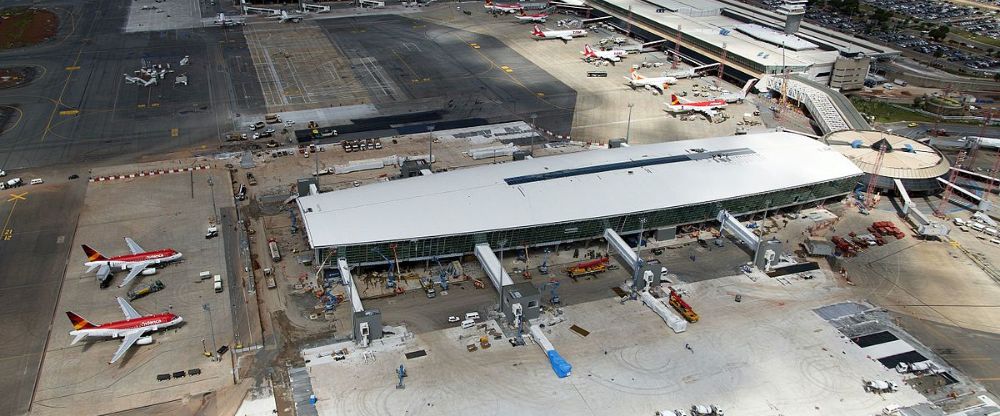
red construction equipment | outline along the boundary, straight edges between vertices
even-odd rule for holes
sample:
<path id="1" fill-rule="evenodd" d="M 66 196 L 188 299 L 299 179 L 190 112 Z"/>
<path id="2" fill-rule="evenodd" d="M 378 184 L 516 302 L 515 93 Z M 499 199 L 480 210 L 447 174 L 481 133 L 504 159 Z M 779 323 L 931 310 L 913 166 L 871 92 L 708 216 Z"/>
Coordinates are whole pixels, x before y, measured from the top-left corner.
<path id="1" fill-rule="evenodd" d="M 688 321 L 693 323 L 699 320 L 698 314 L 693 311 L 693 308 L 682 299 L 681 295 L 675 292 L 672 287 L 669 294 L 669 304 L 683 316 Z"/>
<path id="2" fill-rule="evenodd" d="M 875 221 L 869 229 L 874 235 L 879 236 L 892 235 L 897 239 L 901 239 L 905 238 L 905 233 L 900 230 L 895 224 L 890 221 Z"/>
<path id="3" fill-rule="evenodd" d="M 941 218 L 945 218 L 945 206 L 949 203 L 952 192 L 952 185 L 945 185 L 944 193 L 941 198 L 941 201 L 935 211 L 935 215 Z M 955 184 L 958 174 L 958 170 L 962 168 L 966 153 L 963 149 L 957 156 L 955 162 L 954 167 L 958 169 L 952 169 L 948 179 L 949 184 Z"/>
<path id="4" fill-rule="evenodd" d="M 873 196 L 884 158 L 884 156 L 889 147 L 888 142 L 884 139 L 882 139 L 875 143 L 878 148 L 878 153 L 874 168 L 872 172 L 868 175 L 870 176 L 863 203 L 866 208 L 873 208 L 875 204 Z"/>
<path id="5" fill-rule="evenodd" d="M 838 236 L 832 236 L 831 240 L 844 257 L 849 257 L 853 256 L 857 254 L 857 248 L 849 242 L 843 238 Z"/>
<path id="6" fill-rule="evenodd" d="M 566 271 L 570 277 L 576 277 L 589 274 L 594 274 L 606 271 L 607 269 L 607 264 L 609 261 L 609 257 L 602 257 L 598 259 L 579 263 L 566 269 Z"/>

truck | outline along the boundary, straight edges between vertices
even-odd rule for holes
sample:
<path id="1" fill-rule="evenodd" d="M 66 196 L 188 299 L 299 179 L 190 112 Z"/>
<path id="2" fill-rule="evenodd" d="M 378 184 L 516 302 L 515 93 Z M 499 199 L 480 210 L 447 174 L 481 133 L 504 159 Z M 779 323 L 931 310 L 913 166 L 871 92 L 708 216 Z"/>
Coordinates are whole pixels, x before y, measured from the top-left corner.
<path id="1" fill-rule="evenodd" d="M 716 405 L 692 405 L 690 413 L 694 416 L 724 416 L 724 411 Z"/>
<path id="2" fill-rule="evenodd" d="M 221 275 L 215 275 L 213 278 L 213 283 L 214 291 L 217 293 L 221 293 L 223 292 L 223 288 Z"/>
<path id="3" fill-rule="evenodd" d="M 578 263 L 570 267 L 565 270 L 570 277 L 577 277 L 590 274 L 594 274 L 603 272 L 607 270 L 607 265 L 609 261 L 609 257 L 602 257 L 598 259 L 590 261 Z"/>
<path id="4" fill-rule="evenodd" d="M 23 182 L 21 178 L 17 177 L 11 179 L 4 182 L 6 188 L 11 188 L 18 187 L 23 185 Z"/>
<path id="5" fill-rule="evenodd" d="M 281 119 L 279 115 L 277 114 L 266 114 L 265 117 L 265 123 L 270 124 L 272 124 L 281 123 Z"/>
<path id="6" fill-rule="evenodd" d="M 687 303 L 682 299 L 681 295 L 672 289 L 670 290 L 669 297 L 669 304 L 676 310 L 689 322 L 694 323 L 698 321 L 699 317 Z"/>
<path id="7" fill-rule="evenodd" d="M 205 238 L 210 239 L 218 236 L 218 227 L 214 225 L 210 225 L 212 226 L 207 227 Z"/>
<path id="8" fill-rule="evenodd" d="M 247 172 L 246 175 L 249 185 L 253 186 L 257 185 L 257 182 L 254 175 L 250 172 Z"/>
<path id="9" fill-rule="evenodd" d="M 272 260 L 275 262 L 280 261 L 281 258 L 278 246 L 274 238 L 268 240 L 268 245 Z"/>
<path id="10" fill-rule="evenodd" d="M 430 299 L 436 297 L 436 291 L 433 287 L 432 281 L 429 278 L 423 277 L 420 280 L 421 287 L 425 290 L 426 297 Z"/>
<path id="11" fill-rule="evenodd" d="M 127 292 L 127 299 L 130 301 L 140 298 L 152 293 L 162 290 L 166 286 L 159 280 L 157 280 L 150 285 L 134 290 Z"/>

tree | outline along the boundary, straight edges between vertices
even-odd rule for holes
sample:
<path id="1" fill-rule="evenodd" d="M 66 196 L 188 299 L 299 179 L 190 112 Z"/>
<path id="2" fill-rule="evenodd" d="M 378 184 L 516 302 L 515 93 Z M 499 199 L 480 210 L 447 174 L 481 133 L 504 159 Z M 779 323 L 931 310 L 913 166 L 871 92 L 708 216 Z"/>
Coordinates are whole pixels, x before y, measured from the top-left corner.
<path id="1" fill-rule="evenodd" d="M 997 73 L 994 73 L 993 79 L 998 82 L 1000 82 L 1000 72 L 995 72 Z"/>
<path id="2" fill-rule="evenodd" d="M 934 29 L 929 31 L 928 36 L 936 41 L 940 41 L 944 39 L 951 29 L 946 25 L 941 25 Z"/>

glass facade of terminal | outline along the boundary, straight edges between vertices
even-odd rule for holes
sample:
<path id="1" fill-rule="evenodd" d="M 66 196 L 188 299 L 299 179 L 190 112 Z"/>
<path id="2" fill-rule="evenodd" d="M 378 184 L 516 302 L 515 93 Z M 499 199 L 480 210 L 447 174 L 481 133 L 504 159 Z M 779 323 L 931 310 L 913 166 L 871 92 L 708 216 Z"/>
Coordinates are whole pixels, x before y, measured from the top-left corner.
<path id="1" fill-rule="evenodd" d="M 622 233 L 634 233 L 642 227 L 647 230 L 677 226 L 715 220 L 719 211 L 725 209 L 737 215 L 741 215 L 806 204 L 846 195 L 857 185 L 860 175 L 800 187 L 687 206 L 672 207 L 660 210 L 632 213 L 615 216 L 528 227 L 424 238 L 410 240 L 339 247 L 335 257 L 345 257 L 350 264 L 367 264 L 384 263 L 383 255 L 403 261 L 455 256 L 473 252 L 475 244 L 488 243 L 495 249 L 502 247 L 542 246 L 565 242 L 600 238 L 607 227 Z M 318 258 L 328 258 L 328 249 L 321 249 Z"/>

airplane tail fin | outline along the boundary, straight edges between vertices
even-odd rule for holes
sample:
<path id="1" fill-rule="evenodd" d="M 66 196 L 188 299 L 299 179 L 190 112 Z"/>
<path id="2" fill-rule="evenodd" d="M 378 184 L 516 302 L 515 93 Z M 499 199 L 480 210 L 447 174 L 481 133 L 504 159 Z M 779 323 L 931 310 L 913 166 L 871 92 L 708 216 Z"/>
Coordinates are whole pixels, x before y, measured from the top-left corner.
<path id="1" fill-rule="evenodd" d="M 644 78 L 644 77 L 638 74 L 634 68 L 633 67 L 630 71 L 631 79 L 635 80 L 639 80 Z"/>
<path id="2" fill-rule="evenodd" d="M 81 246 L 85 252 L 88 261 L 96 261 L 107 260 L 107 258 L 97 251 L 85 244 Z"/>
<path id="3" fill-rule="evenodd" d="M 680 104 L 680 99 L 675 94 L 671 94 L 671 105 L 673 105 L 675 106 Z"/>
<path id="4" fill-rule="evenodd" d="M 533 35 L 541 37 L 545 35 L 544 34 L 538 25 L 534 25 L 533 28 L 532 33 Z"/>
<path id="5" fill-rule="evenodd" d="M 584 53 L 585 56 L 590 57 L 594 56 L 594 52 L 592 48 L 591 48 L 589 44 L 585 44 Z"/>
<path id="6" fill-rule="evenodd" d="M 84 318 L 68 310 L 66 313 L 75 330 L 94 328 L 95 326 Z"/>

